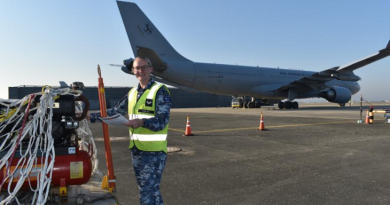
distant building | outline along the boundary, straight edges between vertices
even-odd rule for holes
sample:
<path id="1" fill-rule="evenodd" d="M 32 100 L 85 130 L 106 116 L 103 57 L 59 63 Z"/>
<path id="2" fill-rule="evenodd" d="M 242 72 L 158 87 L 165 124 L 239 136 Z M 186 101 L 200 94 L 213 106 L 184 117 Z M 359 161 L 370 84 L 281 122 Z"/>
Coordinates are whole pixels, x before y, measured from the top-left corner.
<path id="1" fill-rule="evenodd" d="M 192 93 L 188 92 L 175 88 L 169 88 L 171 94 L 172 104 L 172 108 L 185 108 L 208 107 L 227 107 L 231 106 L 231 96 L 225 96 L 205 93 L 203 92 L 196 92 Z M 107 107 L 112 107 L 116 105 L 129 91 L 132 87 L 105 87 L 105 91 L 106 97 Z M 43 86 L 35 86 L 24 85 L 16 87 L 9 87 L 9 99 L 20 99 L 29 94 L 41 92 Z M 90 87 L 86 87 L 83 91 L 83 95 L 90 101 L 90 110 L 99 110 L 99 104 L 98 89 L 95 85 Z"/>

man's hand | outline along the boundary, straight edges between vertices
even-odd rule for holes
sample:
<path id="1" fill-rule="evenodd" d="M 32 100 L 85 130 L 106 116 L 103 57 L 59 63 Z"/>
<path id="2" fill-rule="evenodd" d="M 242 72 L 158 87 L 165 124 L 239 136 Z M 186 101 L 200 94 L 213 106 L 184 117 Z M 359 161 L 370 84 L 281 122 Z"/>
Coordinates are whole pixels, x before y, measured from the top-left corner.
<path id="1" fill-rule="evenodd" d="M 86 117 L 87 121 L 91 121 L 90 120 L 91 116 L 90 118 L 90 113 L 87 113 Z"/>
<path id="2" fill-rule="evenodd" d="M 138 128 L 144 125 L 144 120 L 142 119 L 132 119 L 134 120 L 130 120 L 126 123 L 125 124 L 126 126 L 134 128 Z"/>

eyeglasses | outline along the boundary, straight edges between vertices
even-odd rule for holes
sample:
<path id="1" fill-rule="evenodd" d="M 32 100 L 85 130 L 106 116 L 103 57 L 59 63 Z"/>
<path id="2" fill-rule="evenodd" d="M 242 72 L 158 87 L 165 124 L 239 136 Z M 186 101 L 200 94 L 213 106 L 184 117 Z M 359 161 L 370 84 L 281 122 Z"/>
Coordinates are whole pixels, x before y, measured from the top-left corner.
<path id="1" fill-rule="evenodd" d="M 137 66 L 133 67 L 133 70 L 141 71 L 140 70 L 144 71 L 151 66 L 147 65 L 144 65 L 142 66 Z"/>

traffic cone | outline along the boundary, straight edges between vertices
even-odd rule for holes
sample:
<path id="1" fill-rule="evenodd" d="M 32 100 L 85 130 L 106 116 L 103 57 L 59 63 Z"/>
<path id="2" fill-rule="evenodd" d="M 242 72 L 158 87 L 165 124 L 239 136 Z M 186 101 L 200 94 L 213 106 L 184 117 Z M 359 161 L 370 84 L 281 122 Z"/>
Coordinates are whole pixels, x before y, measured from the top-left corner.
<path id="1" fill-rule="evenodd" d="M 369 118 L 368 109 L 367 109 L 365 121 L 365 124 L 369 124 Z"/>
<path id="2" fill-rule="evenodd" d="M 258 131 L 265 131 L 266 129 L 265 128 L 263 116 L 263 114 L 261 111 L 260 123 Z"/>
<path id="3" fill-rule="evenodd" d="M 195 135 L 191 133 L 191 128 L 190 124 L 189 115 L 187 115 L 187 123 L 185 133 L 183 136 L 192 136 Z"/>

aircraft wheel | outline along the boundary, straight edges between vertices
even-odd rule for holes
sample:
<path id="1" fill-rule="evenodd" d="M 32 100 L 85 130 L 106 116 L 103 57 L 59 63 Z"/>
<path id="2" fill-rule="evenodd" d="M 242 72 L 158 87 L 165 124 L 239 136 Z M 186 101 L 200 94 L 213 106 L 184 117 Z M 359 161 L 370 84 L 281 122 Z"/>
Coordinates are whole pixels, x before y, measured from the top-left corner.
<path id="1" fill-rule="evenodd" d="M 255 107 L 255 103 L 253 102 L 249 102 L 248 104 L 248 108 L 254 108 Z"/>
<path id="2" fill-rule="evenodd" d="M 279 102 L 278 105 L 279 110 L 280 109 L 284 109 L 284 105 L 285 107 L 284 102 Z"/>
<path id="3" fill-rule="evenodd" d="M 287 101 L 283 104 L 285 104 L 285 108 L 287 109 L 291 109 L 292 107 L 292 102 L 288 101 Z"/>
<path id="4" fill-rule="evenodd" d="M 345 107 L 345 103 L 339 103 L 340 108 L 341 107 Z"/>
<path id="5" fill-rule="evenodd" d="M 243 103 L 243 108 L 248 108 L 248 103 L 246 102 Z"/>
<path id="6" fill-rule="evenodd" d="M 255 105 L 256 108 L 261 108 L 261 103 L 260 102 L 256 102 Z"/>
<path id="7" fill-rule="evenodd" d="M 278 105 L 279 110 L 280 109 L 284 109 L 284 105 L 285 107 L 284 102 L 279 102 Z"/>
<path id="8" fill-rule="evenodd" d="M 295 100 L 292 104 L 292 108 L 294 109 L 298 109 L 299 107 L 299 106 L 298 102 L 295 102 Z"/>

